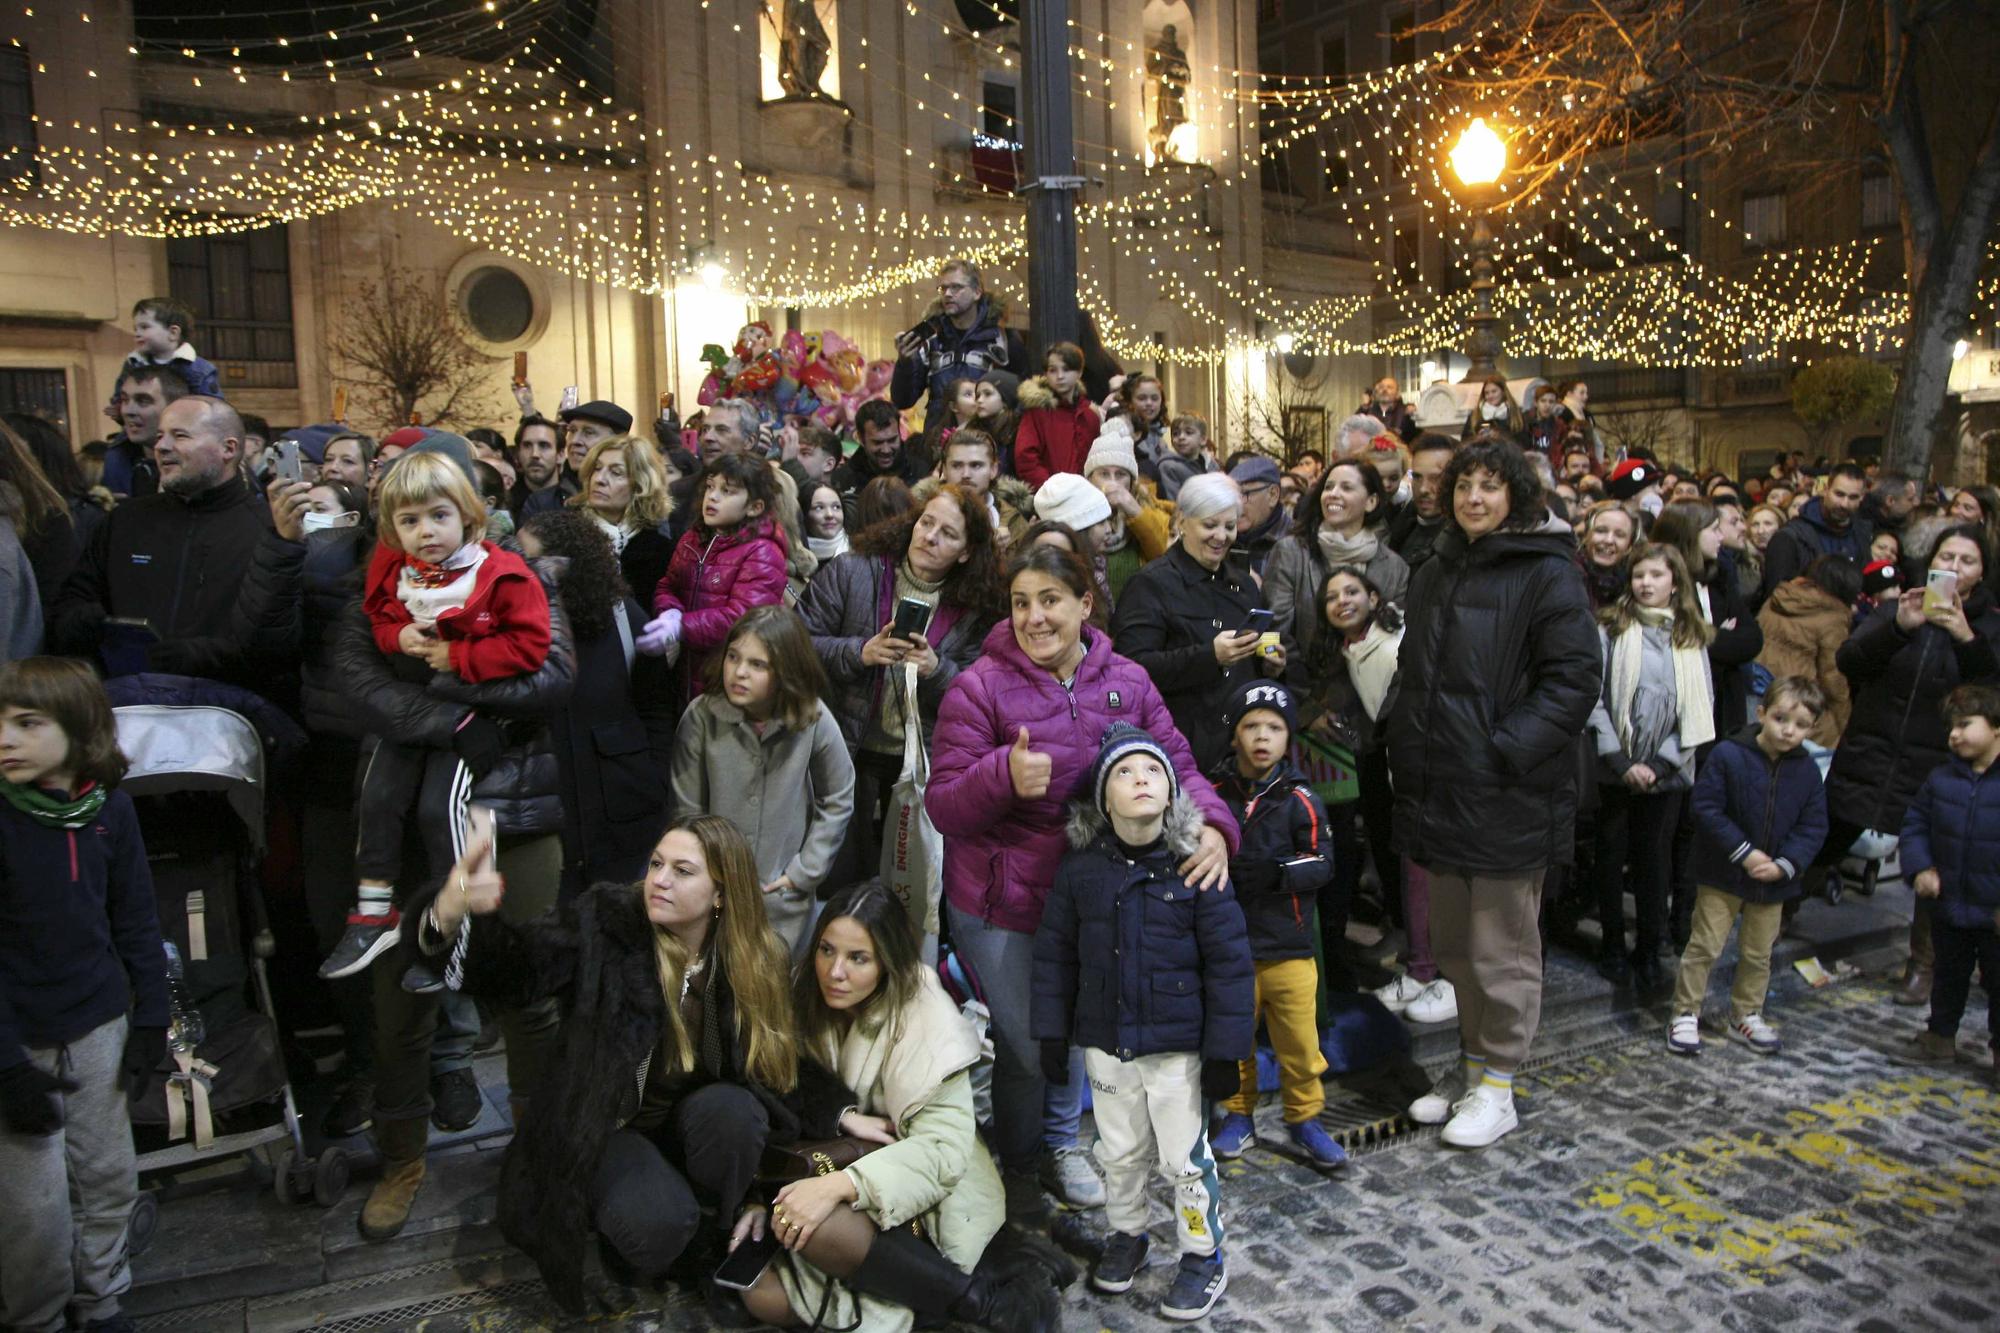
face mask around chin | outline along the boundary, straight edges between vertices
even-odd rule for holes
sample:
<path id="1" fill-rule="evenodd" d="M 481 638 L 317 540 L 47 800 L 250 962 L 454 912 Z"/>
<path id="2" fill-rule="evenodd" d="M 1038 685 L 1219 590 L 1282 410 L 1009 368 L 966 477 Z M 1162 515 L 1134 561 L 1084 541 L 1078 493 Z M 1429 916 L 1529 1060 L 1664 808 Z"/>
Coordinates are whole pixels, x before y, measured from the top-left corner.
<path id="1" fill-rule="evenodd" d="M 350 512 L 334 515 L 307 513 L 302 516 L 302 526 L 305 533 L 310 534 L 317 532 L 358 527 L 361 516 L 357 513 Z"/>

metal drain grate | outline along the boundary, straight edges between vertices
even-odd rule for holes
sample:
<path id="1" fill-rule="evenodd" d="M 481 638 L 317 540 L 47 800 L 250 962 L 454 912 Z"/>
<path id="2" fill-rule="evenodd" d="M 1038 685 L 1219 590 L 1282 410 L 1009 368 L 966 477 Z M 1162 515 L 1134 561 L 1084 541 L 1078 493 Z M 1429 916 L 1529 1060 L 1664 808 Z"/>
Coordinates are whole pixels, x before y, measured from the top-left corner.
<path id="1" fill-rule="evenodd" d="M 498 1305 L 517 1307 L 545 1300 L 545 1288 L 539 1280 L 527 1279 L 476 1290 L 439 1297 L 312 1326 L 320 1333 L 365 1333 L 369 1330 L 397 1329 L 433 1317 Z"/>

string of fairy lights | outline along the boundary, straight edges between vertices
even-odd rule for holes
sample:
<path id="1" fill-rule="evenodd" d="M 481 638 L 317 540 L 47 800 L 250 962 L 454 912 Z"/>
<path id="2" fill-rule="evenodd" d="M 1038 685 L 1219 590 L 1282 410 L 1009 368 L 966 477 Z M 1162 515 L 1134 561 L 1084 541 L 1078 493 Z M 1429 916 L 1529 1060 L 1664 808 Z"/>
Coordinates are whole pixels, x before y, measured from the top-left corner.
<path id="1" fill-rule="evenodd" d="M 988 133 L 995 111 L 967 89 L 967 69 L 1018 70 L 1009 30 L 969 31 L 944 0 L 900 0 L 912 28 L 899 43 L 875 43 L 857 26 L 842 63 L 891 95 L 846 104 L 846 180 L 792 179 L 703 148 L 590 81 L 591 57 L 551 16 L 552 0 L 419 0 L 332 29 L 305 29 L 311 5 L 267 14 L 301 21 L 296 35 L 231 40 L 226 16 L 177 12 L 172 46 L 141 38 L 122 45 L 155 90 L 184 74 L 189 92 L 99 124 L 38 118 L 34 145 L 0 150 L 0 222 L 90 235 L 199 236 L 304 221 L 359 204 L 414 209 L 467 242 L 570 275 L 657 296 L 698 271 L 719 269 L 752 303 L 827 309 L 903 306 L 948 253 L 1004 268 L 1026 258 L 1026 227 L 1018 204 L 985 188 L 969 147 Z M 1438 92 L 1440 72 L 1478 70 L 1483 33 L 1391 69 L 1337 77 L 1284 75 L 1197 63 L 1185 99 L 1197 160 L 1162 162 L 1135 127 L 1147 94 L 1146 43 L 1070 20 L 1070 88 L 1079 101 L 1077 171 L 1103 184 L 1079 200 L 1080 299 L 1115 355 L 1198 366 L 1286 344 L 1309 353 L 1421 354 L 1458 341 L 1471 294 L 1409 267 L 1404 239 L 1418 225 L 1463 257 L 1473 222 L 1440 167 L 1465 113 Z M 1681 365 L 1740 364 L 1748 350 L 1824 344 L 1867 352 L 1893 345 L 1909 314 L 1879 234 L 1824 247 L 1765 250 L 1733 274 L 1702 261 L 1658 218 L 1670 195 L 1677 216 L 1722 224 L 1716 205 L 1678 175 L 1628 162 L 1616 171 L 1555 145 L 1522 106 L 1491 106 L 1519 163 L 1491 207 L 1496 309 L 1507 344 L 1553 358 Z M 1355 294 L 1299 300 L 1252 272 L 1218 217 L 1262 207 L 1268 174 L 1295 170 L 1301 156 L 1324 177 L 1366 279 Z M 1166 347 L 1122 319 L 1106 278 L 1121 261 L 1196 331 Z M 707 24 L 712 43 L 755 42 L 778 9 L 760 4 L 719 11 Z M 10 43 L 28 50 L 61 24 L 94 25 L 90 10 L 53 5 Z M 601 6 L 615 50 L 647 48 L 630 9 Z M 936 61 L 913 30 L 934 22 L 959 59 Z M 1978 311 L 1992 311 L 1999 269 L 1982 279 Z"/>

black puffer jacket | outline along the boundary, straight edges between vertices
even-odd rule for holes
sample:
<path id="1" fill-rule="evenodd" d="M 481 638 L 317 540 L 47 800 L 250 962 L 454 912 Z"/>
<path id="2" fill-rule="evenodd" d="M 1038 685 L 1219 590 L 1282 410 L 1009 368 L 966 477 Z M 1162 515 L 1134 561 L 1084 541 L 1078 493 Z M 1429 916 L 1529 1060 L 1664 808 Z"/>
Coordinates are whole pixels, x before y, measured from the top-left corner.
<path id="1" fill-rule="evenodd" d="M 1949 760 L 1948 725 L 1939 712 L 1942 701 L 1958 684 L 2000 682 L 2000 615 L 1989 592 L 1980 586 L 1964 599 L 1973 638 L 1960 645 L 1944 630 L 1928 623 L 1907 634 L 1896 623 L 1896 604 L 1883 605 L 1837 650 L 1836 663 L 1852 690 L 1852 713 L 1827 779 L 1828 806 L 1833 819 L 1888 833 L 1900 832 L 1908 805 L 1931 770 Z"/>
<path id="2" fill-rule="evenodd" d="M 1333 877 L 1327 811 L 1298 768 L 1285 759 L 1261 783 L 1243 778 L 1233 758 L 1220 763 L 1210 776 L 1243 830 L 1238 851 L 1230 860 L 1230 876 L 1244 915 L 1253 961 L 1260 962 L 1313 957 L 1317 934 L 1315 919 L 1320 890 Z"/>
<path id="3" fill-rule="evenodd" d="M 538 1113 L 528 1118 L 507 1150 L 500 1180 L 496 1218 L 504 1236 L 535 1261 L 555 1300 L 567 1310 L 582 1310 L 585 1248 L 594 1234 L 590 1193 L 608 1137 L 636 1111 L 665 1031 L 665 1007 L 653 935 L 639 896 L 629 884 L 600 884 L 526 926 L 513 926 L 497 915 L 475 917 L 466 954 L 465 989 L 500 1003 L 524 1004 L 550 996 L 559 998 L 564 1013 L 559 1043 L 533 1096 Z M 764 1107 L 768 1121 L 767 1143 L 833 1137 L 843 1110 L 855 1100 L 831 1073 L 801 1059 L 798 1086 L 783 1095 L 757 1083 L 746 1073 L 747 1051 L 724 967 L 708 968 L 697 1064 L 709 1079 L 744 1085 Z M 418 902 L 404 919 L 419 922 L 428 903 Z"/>
<path id="4" fill-rule="evenodd" d="M 304 541 L 291 541 L 274 532 L 265 532 L 240 588 L 239 620 L 269 641 L 285 643 L 300 662 L 300 713 L 308 729 L 315 734 L 360 738 L 369 732 L 351 704 L 334 656 L 334 640 L 344 612 L 362 593 L 361 579 L 372 544 L 360 529 L 343 529 L 310 536 Z"/>
<path id="5" fill-rule="evenodd" d="M 1112 626 L 1115 651 L 1139 665 L 1153 680 L 1201 770 L 1209 771 L 1229 748 L 1225 710 L 1236 689 L 1259 675 L 1261 658 L 1253 655 L 1224 668 L 1217 662 L 1212 643 L 1218 633 L 1243 629 L 1251 610 L 1265 606 L 1262 592 L 1239 559 L 1230 556 L 1215 572 L 1205 568 L 1177 541 L 1164 556 L 1143 566 L 1126 585 L 1116 604 Z"/>
<path id="6" fill-rule="evenodd" d="M 471 798 L 494 809 L 499 833 L 522 836 L 559 833 L 563 822 L 559 770 L 549 735 L 549 718 L 569 701 L 576 677 L 576 655 L 570 627 L 554 588 L 558 561 L 530 561 L 549 590 L 551 641 L 547 660 L 535 674 L 474 684 L 440 674 L 424 686 L 399 681 L 376 644 L 358 599 L 341 614 L 334 644 L 334 661 L 351 709 L 369 733 L 449 753 L 453 737 L 466 713 L 473 709 L 503 725 L 508 744 L 498 765 L 476 780 Z"/>
<path id="7" fill-rule="evenodd" d="M 1572 855 L 1577 794 L 1576 746 L 1601 687 L 1601 646 L 1566 522 L 1548 517 L 1533 530 L 1501 530 L 1470 544 L 1452 523 L 1411 585 L 1395 703 L 1388 714 L 1387 741 L 1396 794 L 1395 825 L 1397 848 L 1419 864 L 1477 874 L 1516 875 L 1568 862 Z"/>

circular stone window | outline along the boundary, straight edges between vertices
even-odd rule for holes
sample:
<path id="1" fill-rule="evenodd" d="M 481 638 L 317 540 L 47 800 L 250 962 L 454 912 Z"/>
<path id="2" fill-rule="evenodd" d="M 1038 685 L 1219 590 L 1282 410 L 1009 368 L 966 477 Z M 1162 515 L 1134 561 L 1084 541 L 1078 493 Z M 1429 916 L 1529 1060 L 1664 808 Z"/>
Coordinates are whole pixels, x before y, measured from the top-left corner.
<path id="1" fill-rule="evenodd" d="M 497 344 L 512 343 L 527 334 L 534 317 L 534 297 L 520 276 L 506 268 L 489 266 L 476 269 L 459 288 L 461 309 L 473 332 L 486 342 Z"/>

